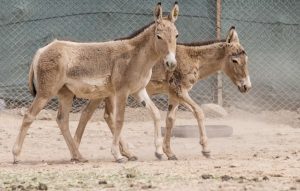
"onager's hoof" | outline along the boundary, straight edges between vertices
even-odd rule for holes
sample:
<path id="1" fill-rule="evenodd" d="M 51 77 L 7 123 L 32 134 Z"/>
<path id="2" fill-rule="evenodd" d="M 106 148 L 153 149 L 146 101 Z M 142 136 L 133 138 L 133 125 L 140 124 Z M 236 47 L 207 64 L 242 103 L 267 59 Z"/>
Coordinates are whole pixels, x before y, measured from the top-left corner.
<path id="1" fill-rule="evenodd" d="M 19 162 L 17 155 L 13 154 L 13 164 L 18 164 Z"/>
<path id="2" fill-rule="evenodd" d="M 211 152 L 209 151 L 202 151 L 203 156 L 205 156 L 207 158 L 211 158 Z"/>
<path id="3" fill-rule="evenodd" d="M 155 157 L 160 160 L 162 160 L 163 154 L 162 154 L 155 152 Z"/>
<path id="4" fill-rule="evenodd" d="M 88 162 L 88 160 L 84 158 L 77 158 L 79 159 L 75 158 L 73 158 L 72 157 L 71 162 L 78 163 L 84 163 Z"/>
<path id="5" fill-rule="evenodd" d="M 127 162 L 127 159 L 124 157 L 121 158 L 116 160 L 117 163 L 123 163 Z"/>
<path id="6" fill-rule="evenodd" d="M 178 160 L 178 158 L 174 155 L 170 157 L 168 157 L 168 160 Z"/>
<path id="7" fill-rule="evenodd" d="M 137 161 L 138 159 L 138 157 L 134 156 L 132 156 L 128 158 L 128 161 Z"/>

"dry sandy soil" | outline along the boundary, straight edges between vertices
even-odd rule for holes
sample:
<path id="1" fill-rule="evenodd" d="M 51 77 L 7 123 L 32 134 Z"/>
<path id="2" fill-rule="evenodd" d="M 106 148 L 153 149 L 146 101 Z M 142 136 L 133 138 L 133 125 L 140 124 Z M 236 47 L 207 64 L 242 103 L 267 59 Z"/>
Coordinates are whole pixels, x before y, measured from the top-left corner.
<path id="1" fill-rule="evenodd" d="M 39 189 L 60 190 L 173 190 L 300 190 L 300 113 L 287 111 L 269 112 L 263 112 L 259 114 L 248 113 L 234 109 L 229 109 L 229 116 L 222 118 L 210 118 L 205 120 L 207 125 L 227 125 L 233 128 L 233 136 L 208 139 L 212 153 L 212 159 L 207 159 L 201 155 L 201 149 L 198 138 L 172 138 L 172 145 L 179 161 L 168 161 L 165 157 L 161 162 L 154 157 L 153 134 L 153 124 L 144 110 L 128 109 L 126 115 L 126 122 L 122 132 L 129 142 L 130 147 L 140 159 L 138 161 L 121 164 L 114 163 L 110 150 L 110 146 L 112 139 L 109 131 L 103 120 L 101 111 L 97 112 L 88 125 L 79 150 L 90 162 L 75 164 L 69 161 L 70 157 L 67 147 L 57 126 L 52 113 L 47 114 L 50 120 L 38 120 L 34 122 L 26 137 L 19 164 L 13 166 L 11 150 L 19 129 L 22 118 L 19 111 L 0 111 L 0 190 L 35 190 Z M 189 112 L 180 112 L 175 125 L 196 125 L 196 121 Z M 72 114 L 70 125 L 72 133 L 74 133 L 80 114 Z"/>

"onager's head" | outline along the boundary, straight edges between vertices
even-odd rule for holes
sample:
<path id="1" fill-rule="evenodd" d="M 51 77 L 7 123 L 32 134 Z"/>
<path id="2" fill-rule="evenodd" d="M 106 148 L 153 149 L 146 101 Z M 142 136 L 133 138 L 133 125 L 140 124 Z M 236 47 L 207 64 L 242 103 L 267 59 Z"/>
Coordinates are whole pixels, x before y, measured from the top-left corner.
<path id="1" fill-rule="evenodd" d="M 240 43 L 239 44 L 239 39 L 236 31 L 234 26 L 232 26 L 229 31 L 228 35 L 225 42 L 229 43 L 227 48 L 226 49 L 226 55 L 228 55 L 225 59 L 224 71 L 225 73 L 232 81 L 238 88 L 240 92 L 244 93 L 251 89 L 251 85 L 250 78 L 248 70 L 248 58 L 246 53 L 244 49 Z"/>
<path id="2" fill-rule="evenodd" d="M 164 64 L 166 69 L 170 71 L 172 71 L 176 68 L 177 62 L 175 57 L 176 51 L 176 43 L 178 35 L 178 32 L 174 23 L 177 19 L 179 11 L 179 8 L 177 2 L 175 2 L 174 6 L 168 17 L 162 17 L 163 12 L 162 11 L 161 3 L 158 3 L 156 7 L 154 12 L 156 29 L 155 30 L 155 38 L 154 42 L 156 50 L 156 52 L 161 55 L 160 56 L 164 58 Z"/>

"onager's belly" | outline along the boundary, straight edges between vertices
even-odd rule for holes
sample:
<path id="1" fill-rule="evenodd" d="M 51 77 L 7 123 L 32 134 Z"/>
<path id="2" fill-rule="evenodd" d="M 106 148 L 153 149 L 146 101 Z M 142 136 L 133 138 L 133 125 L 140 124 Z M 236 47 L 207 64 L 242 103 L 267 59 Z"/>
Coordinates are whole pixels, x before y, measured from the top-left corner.
<path id="1" fill-rule="evenodd" d="M 110 96 L 112 93 L 112 88 L 110 79 L 110 75 L 105 77 L 92 78 L 72 79 L 68 79 L 68 81 L 66 85 L 77 97 L 88 99 L 95 99 L 104 98 Z"/>

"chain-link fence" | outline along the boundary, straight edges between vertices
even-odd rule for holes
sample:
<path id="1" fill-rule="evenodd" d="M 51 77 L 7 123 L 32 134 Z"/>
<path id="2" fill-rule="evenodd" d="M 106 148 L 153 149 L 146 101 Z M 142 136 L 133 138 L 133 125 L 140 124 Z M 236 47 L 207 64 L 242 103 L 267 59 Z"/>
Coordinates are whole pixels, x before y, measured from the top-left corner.
<path id="1" fill-rule="evenodd" d="M 20 0 L 16 1 L 2 0 L 0 12 L 0 108 L 9 109 L 13 108 L 28 107 L 33 98 L 29 93 L 27 85 L 28 68 L 37 49 L 46 45 L 54 39 L 61 39 L 75 41 L 106 41 L 125 36 L 149 23 L 153 20 L 153 11 L 156 1 L 136 0 L 121 1 L 117 0 L 107 0 L 103 1 L 91 0 L 53 0 L 49 1 L 29 0 Z M 298 109 L 300 105 L 299 21 L 299 1 L 295 0 L 284 1 L 280 0 L 264 1 L 252 0 L 228 1 L 222 0 L 221 26 L 222 36 L 224 38 L 231 25 L 235 25 L 239 35 L 241 43 L 245 48 L 249 57 L 250 73 L 253 89 L 247 94 L 240 94 L 228 79 L 223 75 L 223 95 L 224 106 L 233 106 L 252 111 L 264 109 Z M 188 1 L 179 1 L 180 15 L 176 23 L 180 35 L 178 41 L 183 42 L 202 41 L 216 38 L 216 1 L 204 0 L 190 0 Z M 190 92 L 191 96 L 199 103 L 216 103 L 216 97 L 218 89 L 216 75 L 198 82 Z M 157 105 L 163 109 L 167 108 L 167 96 L 158 95 L 153 97 Z M 74 110 L 79 110 L 87 100 L 76 99 L 73 106 Z M 164 12 L 169 12 L 174 2 L 170 1 L 162 1 Z M 46 108 L 57 109 L 57 102 L 54 98 Z M 140 106 L 131 97 L 128 102 L 131 107 Z"/>
<path id="2" fill-rule="evenodd" d="M 247 51 L 250 65 L 250 74 L 253 87 L 249 94 L 241 95 L 235 90 L 229 81 L 226 79 L 223 88 L 224 94 L 225 105 L 234 105 L 249 110 L 274 110 L 285 109 L 294 110 L 300 107 L 300 67 L 299 20 L 300 16 L 299 9 L 300 2 L 296 0 L 286 1 L 274 0 L 268 1 L 251 0 L 247 1 L 223 1 L 222 6 L 222 33 L 224 34 L 232 24 L 236 25 L 239 33 L 240 40 Z"/>

